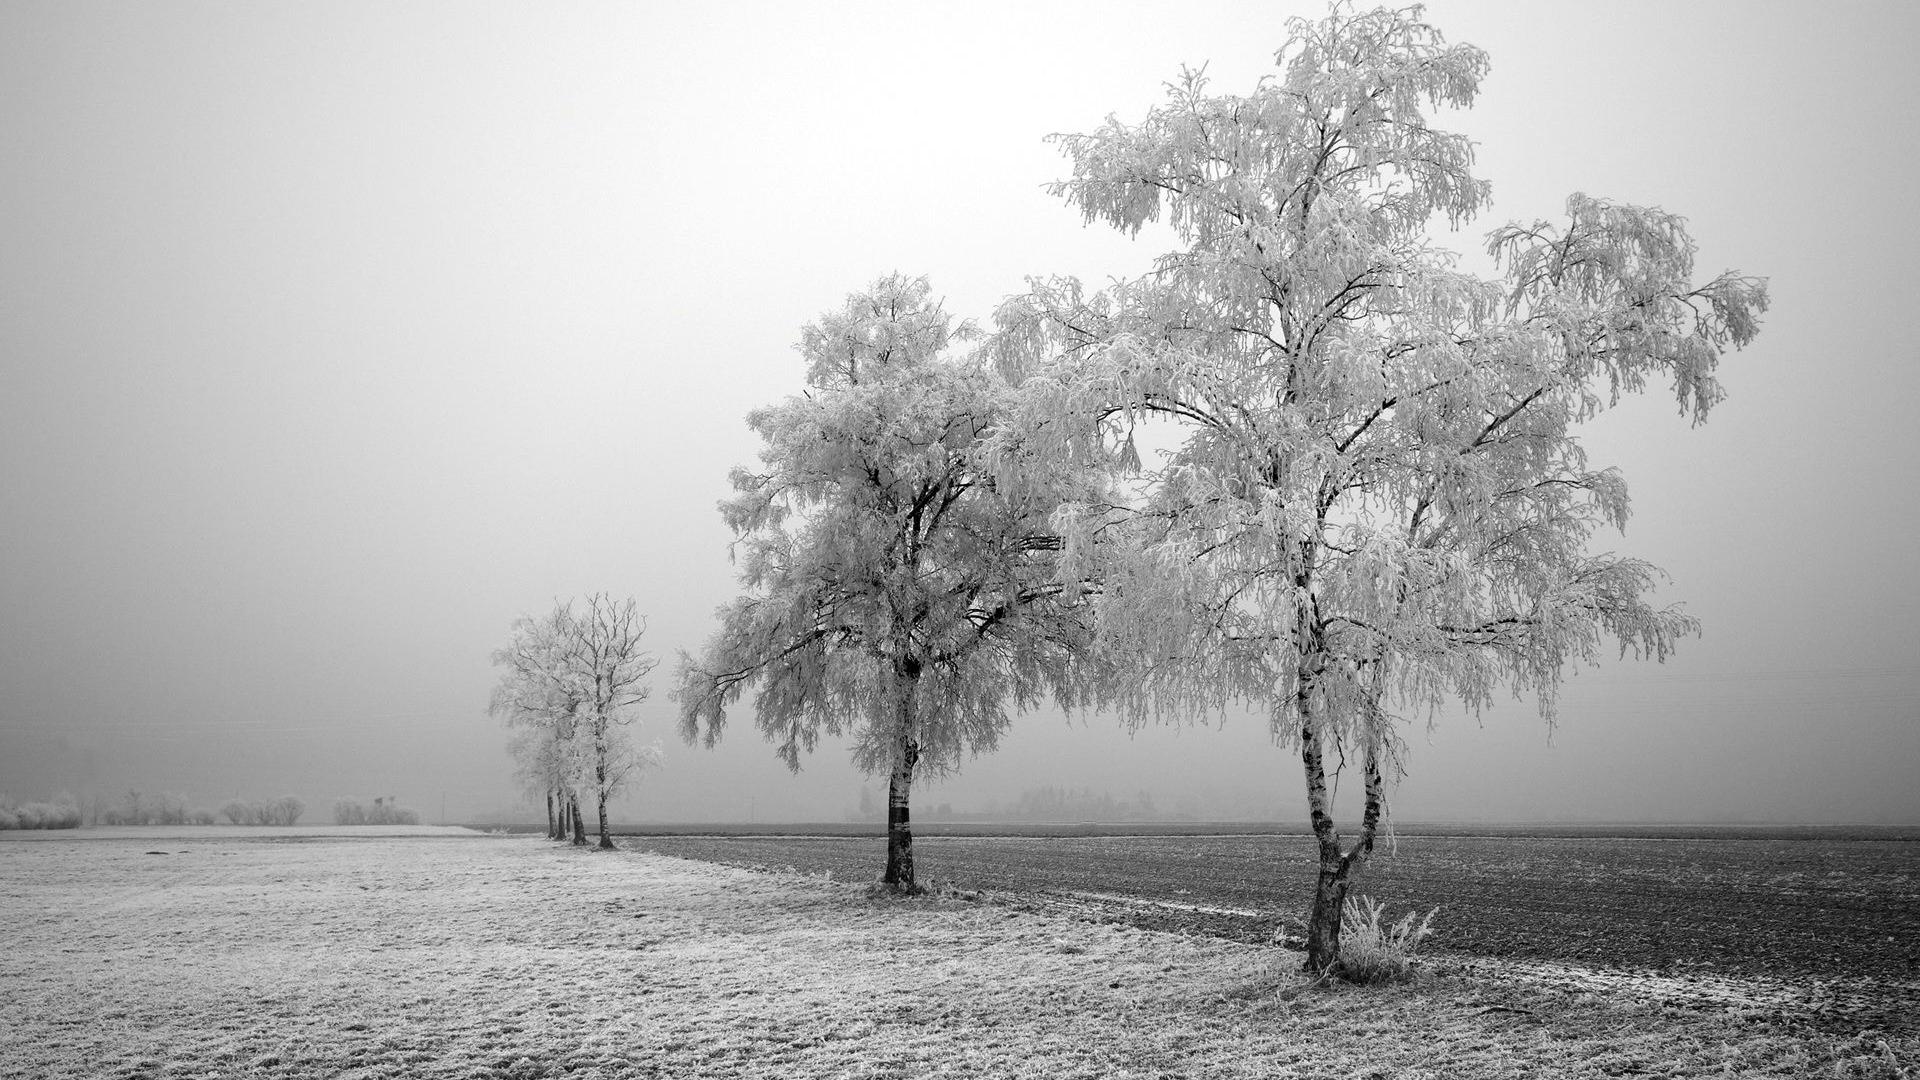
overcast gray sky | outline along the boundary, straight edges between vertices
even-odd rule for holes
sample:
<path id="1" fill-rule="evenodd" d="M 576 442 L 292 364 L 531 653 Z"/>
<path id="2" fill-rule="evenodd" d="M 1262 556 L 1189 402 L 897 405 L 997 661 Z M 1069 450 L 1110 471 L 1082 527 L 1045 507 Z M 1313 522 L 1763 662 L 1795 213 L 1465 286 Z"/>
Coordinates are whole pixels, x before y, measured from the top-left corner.
<path id="1" fill-rule="evenodd" d="M 697 649 L 735 586 L 715 502 L 756 447 L 743 415 L 801 387 L 799 328 L 883 272 L 927 273 L 954 313 L 982 319 L 1029 274 L 1132 275 L 1161 248 L 1088 226 L 1041 190 L 1065 165 L 1043 136 L 1141 116 L 1181 65 L 1207 63 L 1220 91 L 1249 90 L 1308 3 L 849 4 L 130 3 L 6 0 L 0 27 L 0 789 L 25 800 L 56 786 L 181 790 L 208 804 L 232 795 L 385 795 L 460 819 L 514 805 L 503 733 L 483 712 L 510 620 L 595 589 L 637 598 L 663 661 L 645 723 L 668 757 L 627 811 L 651 819 L 838 818 L 858 803 L 861 778 L 829 747 L 791 778 L 743 721 L 716 752 L 677 741 L 666 679 L 676 649 Z M 1439 3 L 1429 19 L 1493 56 L 1478 108 L 1439 121 L 1478 138 L 1495 209 L 1449 242 L 1468 252 L 1500 221 L 1555 216 L 1570 191 L 1662 206 L 1689 216 L 1704 274 L 1728 267 L 1771 277 L 1773 306 L 1757 344 L 1724 365 L 1730 399 L 1694 429 L 1657 393 L 1590 429 L 1591 456 L 1626 470 L 1636 515 L 1617 547 L 1659 563 L 1707 631 L 1664 667 L 1615 662 L 1572 679 L 1552 743 L 1528 704 L 1439 718 L 1431 740 L 1416 734 L 1400 819 L 1920 821 L 1920 587 L 1913 574 L 1920 353 L 1910 323 L 1920 85 L 1910 53 L 1920 22 L 1911 5 Z M 1304 817 L 1298 765 L 1246 716 L 1209 729 L 1121 731 L 1105 718 L 1025 717 L 1001 749 L 920 798 L 975 809 L 1043 784 L 1136 793 L 1201 813 Z"/>

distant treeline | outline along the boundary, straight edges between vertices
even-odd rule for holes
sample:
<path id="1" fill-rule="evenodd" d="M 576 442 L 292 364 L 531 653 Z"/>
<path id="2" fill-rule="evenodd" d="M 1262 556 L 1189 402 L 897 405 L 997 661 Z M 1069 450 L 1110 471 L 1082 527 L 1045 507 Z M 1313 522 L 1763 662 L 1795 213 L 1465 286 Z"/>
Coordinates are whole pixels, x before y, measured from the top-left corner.
<path id="1" fill-rule="evenodd" d="M 36 829 L 75 828 L 85 825 L 157 825 L 214 824 L 220 819 L 216 810 L 193 806 L 185 796 L 172 793 L 150 794 L 135 789 L 115 799 L 93 792 L 77 797 L 63 791 L 51 801 L 19 803 L 0 796 L 0 828 Z"/>
<path id="2" fill-rule="evenodd" d="M 82 823 L 88 825 L 115 826 L 156 825 L 160 826 L 233 824 L 263 826 L 296 824 L 305 812 L 305 802 L 296 796 L 286 795 L 270 800 L 229 799 L 217 808 L 197 804 L 185 795 L 171 792 L 151 793 L 132 788 L 117 799 L 91 792 L 75 802 Z"/>
<path id="3" fill-rule="evenodd" d="M 64 792 L 49 801 L 19 802 L 0 794 L 0 829 L 61 829 L 94 826 L 157 825 L 161 826 L 230 824 L 254 826 L 289 826 L 297 824 L 307 811 L 305 801 L 291 794 L 268 800 L 230 799 L 216 809 L 199 805 L 177 793 L 147 793 L 134 789 L 117 798 L 90 793 L 77 798 Z M 337 799 L 332 806 L 335 825 L 418 825 L 421 819 L 417 811 L 400 805 L 394 796 L 375 797 L 371 808 L 354 799 Z"/>

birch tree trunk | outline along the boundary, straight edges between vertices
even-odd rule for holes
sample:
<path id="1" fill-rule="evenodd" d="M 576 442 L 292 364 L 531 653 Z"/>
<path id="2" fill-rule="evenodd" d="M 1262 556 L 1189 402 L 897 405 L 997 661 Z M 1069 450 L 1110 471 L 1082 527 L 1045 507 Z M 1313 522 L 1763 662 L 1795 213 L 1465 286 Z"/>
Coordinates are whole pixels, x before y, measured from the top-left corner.
<path id="1" fill-rule="evenodd" d="M 551 840 L 560 838 L 560 829 L 557 814 L 556 802 L 553 790 L 549 788 L 545 793 L 546 803 L 547 838 Z"/>
<path id="2" fill-rule="evenodd" d="M 602 769 L 602 777 L 598 792 L 597 808 L 598 814 L 598 848 L 604 850 L 613 850 L 615 846 L 610 837 L 607 818 L 607 806 L 608 800 L 607 787 L 604 781 L 604 769 Z"/>
<path id="3" fill-rule="evenodd" d="M 1317 975 L 1330 969 L 1338 958 L 1340 921 L 1347 885 L 1341 857 L 1340 839 L 1332 817 L 1327 788 L 1320 727 L 1305 698 L 1309 693 L 1304 677 L 1297 704 L 1303 717 L 1301 744 L 1311 824 L 1318 847 L 1318 872 L 1308 923 L 1306 971 Z"/>
<path id="4" fill-rule="evenodd" d="M 579 805 L 578 795 L 576 791 L 569 790 L 567 797 L 573 826 L 571 843 L 575 846 L 586 846 L 588 842 L 585 834 L 584 821 Z"/>
<path id="5" fill-rule="evenodd" d="M 901 892 L 910 893 L 917 891 L 915 876 L 909 803 L 913 768 L 918 756 L 918 747 L 910 742 L 903 750 L 891 774 L 888 801 L 888 848 L 884 883 Z"/>
<path id="6" fill-rule="evenodd" d="M 910 894 L 918 891 L 914 867 L 910 818 L 910 796 L 914 769 L 920 754 L 913 727 L 916 704 L 917 671 L 907 675 L 903 680 L 899 717 L 900 742 L 890 779 L 888 799 L 888 838 L 887 863 L 883 882 L 897 891 Z"/>
<path id="7" fill-rule="evenodd" d="M 1365 804 L 1360 834 L 1352 848 L 1344 851 L 1332 817 L 1326 782 L 1320 723 L 1310 718 L 1302 727 L 1302 755 L 1307 784 L 1310 816 L 1318 847 L 1319 864 L 1308 928 L 1307 972 L 1320 975 L 1338 964 L 1342 913 L 1351 883 L 1372 853 L 1379 821 L 1384 811 L 1383 746 L 1379 733 L 1370 733 L 1365 742 L 1364 761 Z"/>
<path id="8" fill-rule="evenodd" d="M 608 791 L 608 747 L 604 716 L 595 729 L 595 767 L 594 771 L 596 787 L 598 840 L 597 847 L 605 851 L 615 848 L 608 831 L 607 813 Z"/>

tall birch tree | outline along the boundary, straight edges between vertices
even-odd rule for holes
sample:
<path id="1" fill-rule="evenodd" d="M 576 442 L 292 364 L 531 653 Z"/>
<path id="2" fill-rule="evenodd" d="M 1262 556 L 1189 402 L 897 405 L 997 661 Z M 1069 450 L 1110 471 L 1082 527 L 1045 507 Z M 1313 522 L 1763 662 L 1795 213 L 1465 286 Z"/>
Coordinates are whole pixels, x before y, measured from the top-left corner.
<path id="1" fill-rule="evenodd" d="M 1033 385 L 1021 439 L 1127 467 L 1139 425 L 1171 425 L 1178 448 L 1144 472 L 1136 500 L 1071 505 L 1059 514 L 1069 566 L 1104 579 L 1096 624 L 1104 646 L 1132 659 L 1134 675 L 1114 696 L 1132 717 L 1253 703 L 1299 756 L 1320 864 L 1309 918 L 1308 969 L 1321 972 L 1337 964 L 1341 907 L 1386 814 L 1386 781 L 1398 771 L 1401 716 L 1457 700 L 1479 710 L 1501 690 L 1534 695 L 1550 723 L 1562 675 L 1612 643 L 1624 654 L 1663 659 L 1697 621 L 1650 598 L 1661 574 L 1642 560 L 1589 550 L 1596 530 L 1624 527 L 1630 506 L 1620 473 L 1588 463 L 1575 428 L 1627 395 L 1663 383 L 1695 424 L 1723 397 L 1715 369 L 1725 349 L 1746 345 L 1767 302 L 1764 281 L 1732 273 L 1696 280 L 1693 243 L 1675 214 L 1574 194 L 1561 221 L 1502 226 L 1487 238 L 1501 278 L 1474 277 L 1428 239 L 1429 222 L 1468 223 L 1489 201 L 1467 138 L 1431 126 L 1429 109 L 1472 105 L 1488 58 L 1472 45 L 1450 44 L 1413 9 L 1358 12 L 1340 4 L 1322 21 L 1295 20 L 1275 74 L 1244 95 L 1213 94 L 1203 73 L 1187 70 L 1143 121 L 1058 138 L 1073 172 L 1053 189 L 1086 217 L 1133 233 L 1160 221 L 1179 242 L 1143 277 L 1089 296 L 1072 280 L 1044 281 L 1003 307 L 993 348 L 1005 371 Z M 1365 793 L 1357 837 L 1343 842 L 1328 791 L 1330 762 L 1358 762 Z"/>
<path id="2" fill-rule="evenodd" d="M 1059 544 L 1048 525 L 1063 479 L 1045 485 L 998 483 L 983 458 L 983 438 L 1011 408 L 1013 389 L 989 366 L 952 353 L 975 332 L 943 311 L 925 279 L 894 275 L 881 280 L 802 332 L 807 392 L 751 414 L 747 423 L 765 439 L 760 468 L 733 470 L 734 496 L 720 507 L 733 532 L 743 594 L 719 609 L 720 627 L 698 658 L 682 654 L 677 681 L 683 736 L 712 745 L 721 734 L 729 705 L 755 686 L 755 723 L 794 771 L 822 735 L 851 737 L 856 765 L 888 776 L 886 884 L 904 892 L 916 890 L 909 801 L 915 779 L 956 769 L 964 756 L 992 750 L 1010 723 L 1010 710 L 1032 706 L 1045 695 L 1073 704 L 1072 655 L 1087 639 L 1081 592 L 1059 581 L 1051 558 Z"/>

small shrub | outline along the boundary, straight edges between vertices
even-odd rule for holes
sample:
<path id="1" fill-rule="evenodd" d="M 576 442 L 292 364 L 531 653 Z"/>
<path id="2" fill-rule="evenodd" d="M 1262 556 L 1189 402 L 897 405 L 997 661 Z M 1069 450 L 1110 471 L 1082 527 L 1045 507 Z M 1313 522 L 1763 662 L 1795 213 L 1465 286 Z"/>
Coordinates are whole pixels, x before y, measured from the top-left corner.
<path id="1" fill-rule="evenodd" d="M 184 796 L 172 793 L 164 793 L 149 799 L 147 806 L 148 821 L 153 824 L 162 825 L 182 825 L 187 823 L 189 811 L 188 804 Z"/>
<path id="2" fill-rule="evenodd" d="M 1384 906 L 1368 897 L 1349 897 L 1343 910 L 1337 974 L 1346 981 L 1364 984 L 1403 982 L 1413 978 L 1414 962 L 1420 945 L 1432 932 L 1431 924 L 1439 909 L 1435 908 L 1419 919 L 1412 912 L 1390 925 L 1382 925 Z"/>
<path id="3" fill-rule="evenodd" d="M 202 807 L 191 810 L 187 818 L 192 825 L 209 826 L 217 823 L 218 815 L 213 809 Z"/>
<path id="4" fill-rule="evenodd" d="M 286 826 L 293 826 L 305 812 L 305 803 L 295 796 L 287 795 L 269 802 L 265 808 L 265 823 Z"/>
<path id="5" fill-rule="evenodd" d="M 398 805 L 396 796 L 376 797 L 374 807 L 369 816 L 368 824 L 385 825 L 418 825 L 420 819 L 416 811 Z"/>
<path id="6" fill-rule="evenodd" d="M 410 808 L 399 806 L 394 796 L 374 798 L 374 805 L 370 808 L 356 800 L 343 798 L 335 800 L 333 808 L 335 825 L 419 825 L 421 820 L 418 812 Z"/>
<path id="7" fill-rule="evenodd" d="M 0 811 L 0 828 L 29 829 L 57 829 L 78 828 L 82 822 L 78 807 L 69 802 L 53 803 L 37 802 L 23 804 Z"/>
<path id="8" fill-rule="evenodd" d="M 112 819 L 111 824 L 122 825 L 144 825 L 150 822 L 150 803 L 139 789 L 132 789 L 127 792 L 116 812 L 109 812 Z"/>
<path id="9" fill-rule="evenodd" d="M 270 826 L 290 826 L 296 824 L 305 811 L 305 803 L 297 797 L 289 795 L 266 802 L 231 799 L 221 807 L 220 814 L 230 822 L 237 825 Z"/>

